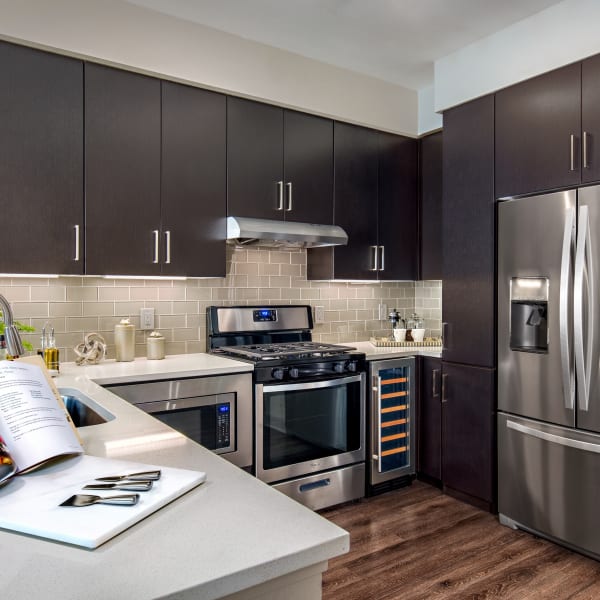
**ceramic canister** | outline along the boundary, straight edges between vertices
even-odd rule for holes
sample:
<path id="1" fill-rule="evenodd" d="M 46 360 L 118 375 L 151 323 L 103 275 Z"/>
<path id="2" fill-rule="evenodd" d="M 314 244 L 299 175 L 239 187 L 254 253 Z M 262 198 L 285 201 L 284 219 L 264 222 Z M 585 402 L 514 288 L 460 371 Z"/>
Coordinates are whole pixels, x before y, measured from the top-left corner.
<path id="1" fill-rule="evenodd" d="M 115 342 L 116 360 L 124 362 L 133 361 L 135 353 L 135 326 L 127 319 L 123 319 L 115 327 Z"/>
<path id="2" fill-rule="evenodd" d="M 161 333 L 156 331 L 152 331 L 149 335 L 147 339 L 147 359 L 152 360 L 159 360 L 165 358 L 165 338 Z"/>

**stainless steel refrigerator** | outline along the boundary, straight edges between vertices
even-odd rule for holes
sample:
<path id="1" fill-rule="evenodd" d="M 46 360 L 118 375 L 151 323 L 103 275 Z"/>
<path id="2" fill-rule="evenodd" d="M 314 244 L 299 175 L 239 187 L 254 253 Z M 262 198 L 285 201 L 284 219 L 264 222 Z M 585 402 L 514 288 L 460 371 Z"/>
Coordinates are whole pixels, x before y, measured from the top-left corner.
<path id="1" fill-rule="evenodd" d="M 600 186 L 499 202 L 498 213 L 498 506 L 501 523 L 537 533 L 587 554 L 600 558 Z"/>

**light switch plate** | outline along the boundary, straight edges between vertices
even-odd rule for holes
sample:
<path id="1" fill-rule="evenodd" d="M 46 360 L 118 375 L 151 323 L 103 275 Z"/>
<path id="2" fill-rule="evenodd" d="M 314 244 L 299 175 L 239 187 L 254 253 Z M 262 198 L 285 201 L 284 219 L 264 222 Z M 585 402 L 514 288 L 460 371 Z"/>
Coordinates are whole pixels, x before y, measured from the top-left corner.
<path id="1" fill-rule="evenodd" d="M 315 306 L 314 309 L 314 320 L 316 324 L 320 324 L 324 323 L 325 319 L 324 310 L 324 306 Z"/>
<path id="2" fill-rule="evenodd" d="M 387 320 L 388 314 L 387 304 L 383 303 L 380 303 L 378 307 L 379 311 L 378 320 L 383 321 Z"/>
<path id="3" fill-rule="evenodd" d="M 140 308 L 140 328 L 143 330 L 154 330 L 155 314 L 155 308 Z"/>

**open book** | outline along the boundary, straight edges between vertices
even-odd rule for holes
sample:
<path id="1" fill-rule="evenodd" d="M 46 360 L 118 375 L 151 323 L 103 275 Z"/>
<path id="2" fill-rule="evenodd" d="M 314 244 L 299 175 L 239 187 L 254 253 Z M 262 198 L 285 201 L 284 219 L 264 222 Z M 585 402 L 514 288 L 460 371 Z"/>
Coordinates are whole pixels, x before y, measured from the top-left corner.
<path id="1" fill-rule="evenodd" d="M 66 410 L 61 397 L 50 377 L 40 356 L 12 361 L 0 361 L 0 486 L 14 475 L 31 471 L 57 458 L 82 454 L 83 449 L 73 424 Z"/>

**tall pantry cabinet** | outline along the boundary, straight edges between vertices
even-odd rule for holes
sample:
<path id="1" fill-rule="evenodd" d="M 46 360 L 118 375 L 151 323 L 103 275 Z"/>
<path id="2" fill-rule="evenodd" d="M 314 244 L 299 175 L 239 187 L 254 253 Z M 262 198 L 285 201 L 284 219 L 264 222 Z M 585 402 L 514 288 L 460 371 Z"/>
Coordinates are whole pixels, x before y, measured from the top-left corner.
<path id="1" fill-rule="evenodd" d="M 443 155 L 443 289 L 442 310 L 444 344 L 442 355 L 441 397 L 442 407 L 442 478 L 445 490 L 488 509 L 493 509 L 494 501 L 495 446 L 494 431 L 495 389 L 495 243 L 494 154 L 494 96 L 487 96 L 444 112 Z"/>

